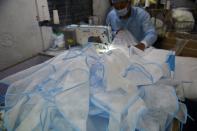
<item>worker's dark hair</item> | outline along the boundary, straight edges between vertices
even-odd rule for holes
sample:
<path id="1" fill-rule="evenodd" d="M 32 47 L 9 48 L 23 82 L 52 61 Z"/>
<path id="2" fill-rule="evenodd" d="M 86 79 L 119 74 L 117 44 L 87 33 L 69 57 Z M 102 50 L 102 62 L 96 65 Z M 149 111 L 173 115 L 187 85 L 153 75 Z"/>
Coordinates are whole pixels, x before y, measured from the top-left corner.
<path id="1" fill-rule="evenodd" d="M 113 4 L 112 0 L 109 0 L 110 5 L 112 6 Z M 127 0 L 128 2 L 132 2 L 134 0 Z"/>

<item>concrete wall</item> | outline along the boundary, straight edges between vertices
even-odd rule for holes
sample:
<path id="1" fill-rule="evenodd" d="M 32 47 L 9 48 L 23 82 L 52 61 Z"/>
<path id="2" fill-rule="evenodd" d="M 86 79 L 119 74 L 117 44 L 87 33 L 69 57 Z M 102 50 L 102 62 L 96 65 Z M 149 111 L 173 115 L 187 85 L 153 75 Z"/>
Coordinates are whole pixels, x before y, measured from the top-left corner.
<path id="1" fill-rule="evenodd" d="M 35 3 L 40 1 L 32 0 L 0 0 L 0 70 L 6 68 L 24 60 L 30 57 L 35 55 L 41 51 L 47 48 L 48 48 L 49 44 L 50 33 L 48 33 L 52 30 L 48 28 L 39 28 L 37 20 L 39 15 L 38 10 L 39 6 L 35 5 L 37 4 Z M 45 14 L 46 16 L 47 18 L 47 14 Z M 42 12 L 44 12 L 43 9 Z M 42 14 L 44 13 L 39 13 Z M 44 17 L 43 15 L 42 18 Z"/>
<path id="2" fill-rule="evenodd" d="M 52 10 L 54 9 L 58 9 L 60 20 L 61 23 L 69 24 L 74 23 L 76 23 L 82 20 L 87 20 L 89 16 L 94 15 L 99 16 L 101 20 L 100 19 L 100 23 L 104 24 L 105 23 L 106 11 L 107 13 L 110 6 L 109 4 L 109 0 L 55 0 L 48 0 L 50 14 L 52 19 Z"/>
<path id="3" fill-rule="evenodd" d="M 109 0 L 93 0 L 93 15 L 101 17 L 100 18 L 100 22 L 101 24 L 105 24 L 106 15 L 110 8 L 110 5 Z"/>

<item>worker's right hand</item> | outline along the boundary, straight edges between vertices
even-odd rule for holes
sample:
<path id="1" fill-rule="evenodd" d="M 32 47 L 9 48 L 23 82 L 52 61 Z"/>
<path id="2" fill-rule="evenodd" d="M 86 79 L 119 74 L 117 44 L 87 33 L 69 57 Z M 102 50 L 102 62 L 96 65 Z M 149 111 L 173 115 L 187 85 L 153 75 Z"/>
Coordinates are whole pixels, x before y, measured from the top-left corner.
<path id="1" fill-rule="evenodd" d="M 117 34 L 124 29 L 122 28 L 121 28 L 117 30 L 116 33 Z"/>
<path id="2" fill-rule="evenodd" d="M 145 45 L 142 43 L 138 44 L 135 46 L 135 47 L 143 51 L 145 50 Z"/>

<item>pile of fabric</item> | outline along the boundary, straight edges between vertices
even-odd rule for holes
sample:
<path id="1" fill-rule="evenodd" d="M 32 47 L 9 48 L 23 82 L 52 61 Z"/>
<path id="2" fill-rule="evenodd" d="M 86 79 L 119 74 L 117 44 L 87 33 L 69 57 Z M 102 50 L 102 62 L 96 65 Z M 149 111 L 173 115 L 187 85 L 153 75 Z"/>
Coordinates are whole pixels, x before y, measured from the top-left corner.
<path id="1" fill-rule="evenodd" d="M 174 68 L 174 53 L 170 51 L 161 50 L 150 48 L 143 52 L 129 45 L 135 45 L 134 41 L 130 41 L 126 38 L 122 39 L 123 36 L 127 37 L 123 31 L 115 38 L 110 50 L 102 54 L 98 54 L 93 46 L 90 44 L 83 48 L 73 48 L 46 62 L 23 71 L 4 79 L 0 82 L 10 85 L 5 97 L 5 104 L 4 125 L 9 130 L 24 131 L 40 130 L 77 131 L 75 130 L 86 131 L 133 131 L 138 130 L 157 131 L 170 129 L 172 120 L 176 118 L 182 122 L 186 122 L 187 114 L 187 110 L 184 104 L 179 102 L 175 88 L 178 84 L 171 79 L 171 73 Z"/>
<path id="2" fill-rule="evenodd" d="M 193 15 L 192 12 L 189 11 L 185 9 L 177 8 L 179 9 L 173 9 L 172 13 L 172 17 L 175 21 L 174 26 L 177 32 L 188 32 L 192 31 L 195 25 L 195 20 Z"/>

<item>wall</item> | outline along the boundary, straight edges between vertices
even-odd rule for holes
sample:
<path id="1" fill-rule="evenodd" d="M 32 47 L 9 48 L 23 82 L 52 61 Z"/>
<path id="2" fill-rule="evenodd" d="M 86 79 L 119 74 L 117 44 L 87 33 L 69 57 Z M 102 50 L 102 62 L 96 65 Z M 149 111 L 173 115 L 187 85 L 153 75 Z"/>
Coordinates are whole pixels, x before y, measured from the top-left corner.
<path id="1" fill-rule="evenodd" d="M 52 10 L 57 8 L 60 20 L 60 23 L 64 24 L 68 24 L 79 23 L 80 21 L 84 21 L 87 22 L 88 20 L 88 16 L 91 16 L 92 14 L 92 0 L 48 0 L 50 15 L 52 19 Z"/>
<path id="2" fill-rule="evenodd" d="M 101 17 L 100 18 L 100 22 L 101 24 L 105 24 L 105 21 L 107 13 L 109 10 L 110 9 L 110 5 L 109 0 L 93 0 L 93 15 Z"/>
<path id="3" fill-rule="evenodd" d="M 36 6 L 36 0 L 0 0 L 0 54 L 0 70 L 2 70 L 17 63 L 29 58 L 37 54 L 43 50 L 47 48 L 48 48 L 49 44 L 50 29 L 46 28 L 41 28 L 38 26 L 37 17 L 40 14 L 36 11 L 38 10 L 38 6 Z"/>

